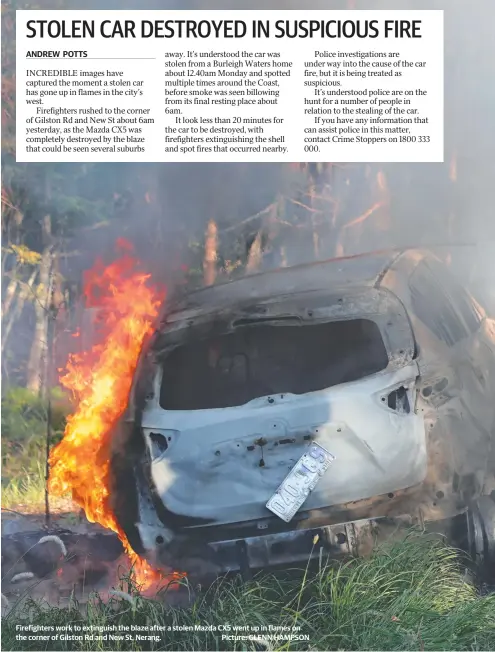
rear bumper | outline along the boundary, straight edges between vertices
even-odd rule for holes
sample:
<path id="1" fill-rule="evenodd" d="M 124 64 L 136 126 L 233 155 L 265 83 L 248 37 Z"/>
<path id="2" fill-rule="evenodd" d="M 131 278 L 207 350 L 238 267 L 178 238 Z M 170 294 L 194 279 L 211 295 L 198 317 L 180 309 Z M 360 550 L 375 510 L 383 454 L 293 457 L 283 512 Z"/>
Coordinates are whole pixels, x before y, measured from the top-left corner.
<path id="1" fill-rule="evenodd" d="M 387 519 L 375 519 L 358 521 L 331 526 L 253 537 L 240 540 L 221 541 L 209 544 L 213 549 L 220 568 L 220 572 L 258 570 L 293 564 L 303 564 L 312 558 L 316 559 L 322 555 L 337 559 L 349 556 L 362 556 L 369 552 L 380 537 L 384 523 L 380 526 L 380 521 L 388 521 L 388 530 L 397 529 L 399 525 Z"/>
<path id="2" fill-rule="evenodd" d="M 179 557 L 161 556 L 158 551 L 158 559 L 161 564 L 168 567 L 172 565 L 187 573 L 192 582 L 208 583 L 208 577 L 212 580 L 219 575 L 238 571 L 248 578 L 252 572 L 290 566 L 302 569 L 309 561 L 322 560 L 340 560 L 352 557 L 361 557 L 369 555 L 377 544 L 395 538 L 403 538 L 406 527 L 410 527 L 413 523 L 410 517 L 396 519 L 386 518 L 368 519 L 315 528 L 236 539 L 216 541 L 201 546 L 190 556 Z"/>
<path id="3" fill-rule="evenodd" d="M 212 580 L 219 575 L 231 572 L 240 572 L 245 575 L 262 570 L 290 566 L 302 568 L 311 560 L 326 559 L 337 560 L 352 557 L 361 557 L 369 555 L 378 543 L 391 540 L 394 536 L 403 537 L 405 528 L 415 524 L 410 516 L 396 518 L 378 518 L 358 520 L 332 525 L 232 539 L 228 539 L 206 542 L 183 540 L 170 547 L 166 545 L 155 547 L 153 558 L 158 565 L 165 567 L 173 567 L 187 573 L 193 582 L 206 583 L 208 575 Z"/>

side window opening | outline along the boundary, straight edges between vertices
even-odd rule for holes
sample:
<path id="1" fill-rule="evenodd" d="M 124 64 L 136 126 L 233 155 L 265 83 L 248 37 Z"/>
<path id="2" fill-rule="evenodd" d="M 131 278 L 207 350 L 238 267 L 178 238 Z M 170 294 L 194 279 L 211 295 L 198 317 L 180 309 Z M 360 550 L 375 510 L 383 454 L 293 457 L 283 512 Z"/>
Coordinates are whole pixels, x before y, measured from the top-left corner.
<path id="1" fill-rule="evenodd" d="M 419 319 L 434 333 L 436 337 L 450 346 L 454 346 L 455 344 L 478 330 L 481 322 L 481 316 L 469 294 L 462 286 L 441 264 L 434 261 L 422 261 L 412 275 L 410 283 L 411 294 L 414 311 Z"/>

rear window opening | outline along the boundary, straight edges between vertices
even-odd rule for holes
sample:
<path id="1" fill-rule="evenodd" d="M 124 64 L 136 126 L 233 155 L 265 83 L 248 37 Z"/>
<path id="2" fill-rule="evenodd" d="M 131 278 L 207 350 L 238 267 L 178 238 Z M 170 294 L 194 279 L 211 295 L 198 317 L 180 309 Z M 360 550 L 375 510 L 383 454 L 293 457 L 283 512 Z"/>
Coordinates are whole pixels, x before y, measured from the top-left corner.
<path id="1" fill-rule="evenodd" d="M 271 326 L 266 324 L 241 328 L 226 335 L 185 344 L 173 350 L 164 360 L 160 399 L 161 407 L 168 410 L 190 410 L 222 408 L 242 405 L 255 398 L 275 394 L 302 394 L 357 380 L 386 369 L 388 357 L 378 326 L 371 320 L 359 319 L 300 326 Z"/>

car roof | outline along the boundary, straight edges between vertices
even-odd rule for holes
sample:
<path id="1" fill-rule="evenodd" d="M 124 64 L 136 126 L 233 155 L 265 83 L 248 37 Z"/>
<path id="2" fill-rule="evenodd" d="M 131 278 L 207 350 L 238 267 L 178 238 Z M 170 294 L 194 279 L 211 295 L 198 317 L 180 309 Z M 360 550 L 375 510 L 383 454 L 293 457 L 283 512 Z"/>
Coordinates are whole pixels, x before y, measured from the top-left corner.
<path id="1" fill-rule="evenodd" d="M 168 309 L 168 314 L 191 310 L 195 311 L 204 308 L 210 310 L 228 305 L 233 305 L 248 301 L 261 301 L 300 292 L 323 291 L 330 289 L 339 289 L 348 290 L 352 287 L 360 288 L 376 286 L 393 262 L 399 257 L 403 250 L 387 250 L 346 257 L 336 258 L 248 275 L 238 279 L 220 283 L 188 293 L 180 299 L 171 303 Z"/>

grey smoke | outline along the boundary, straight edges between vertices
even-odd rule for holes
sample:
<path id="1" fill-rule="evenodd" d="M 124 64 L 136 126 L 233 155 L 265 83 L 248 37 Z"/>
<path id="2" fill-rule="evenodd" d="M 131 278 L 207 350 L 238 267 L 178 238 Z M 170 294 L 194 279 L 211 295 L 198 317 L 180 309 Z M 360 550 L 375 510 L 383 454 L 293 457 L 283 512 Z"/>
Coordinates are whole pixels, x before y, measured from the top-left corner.
<path id="1" fill-rule="evenodd" d="M 345 253 L 352 254 L 384 247 L 399 247 L 445 243 L 476 245 L 474 257 L 478 259 L 477 278 L 489 287 L 492 279 L 490 266 L 481 264 L 482 259 L 489 258 L 495 235 L 492 189 L 495 176 L 495 136 L 492 123 L 495 108 L 492 71 L 495 58 L 495 40 L 491 35 L 495 6 L 492 0 L 354 0 L 355 9 L 378 10 L 444 9 L 445 15 L 445 164 L 392 164 L 370 167 L 366 173 L 363 166 L 350 172 L 336 169 L 332 178 L 333 191 L 337 199 L 345 204 L 341 219 L 352 219 L 365 211 L 369 204 L 368 179 L 381 168 L 385 173 L 391 197 L 391 225 L 386 233 L 377 230 L 372 219 L 367 222 L 362 236 L 347 243 Z M 278 194 L 289 192 L 291 180 L 285 166 L 258 164 L 246 165 L 206 164 L 202 165 L 170 164 L 159 167 L 149 165 L 149 174 L 158 176 L 156 183 L 161 187 L 163 231 L 173 241 L 177 234 L 200 233 L 210 218 L 223 222 L 240 221 L 262 209 Z M 141 3 L 129 0 L 91 0 L 83 4 L 86 9 L 252 9 L 261 11 L 265 9 L 347 9 L 350 5 L 349 0 L 322 2 L 264 2 L 257 0 L 242 5 L 232 0 L 169 2 L 151 0 Z M 124 227 L 129 237 L 146 241 L 146 232 L 139 210 L 117 225 L 116 232 Z M 132 179 L 136 165 L 119 164 L 132 195 Z M 330 246 L 321 255 L 335 255 L 338 232 L 327 240 Z M 291 262 L 303 262 L 312 252 L 301 249 L 299 258 L 293 258 Z M 456 161 L 457 180 L 454 184 L 449 173 L 451 162 Z M 112 237 L 99 243 L 101 249 L 111 246 Z M 94 240 L 87 247 L 94 247 Z"/>

